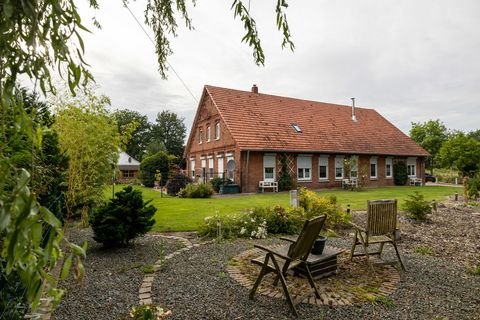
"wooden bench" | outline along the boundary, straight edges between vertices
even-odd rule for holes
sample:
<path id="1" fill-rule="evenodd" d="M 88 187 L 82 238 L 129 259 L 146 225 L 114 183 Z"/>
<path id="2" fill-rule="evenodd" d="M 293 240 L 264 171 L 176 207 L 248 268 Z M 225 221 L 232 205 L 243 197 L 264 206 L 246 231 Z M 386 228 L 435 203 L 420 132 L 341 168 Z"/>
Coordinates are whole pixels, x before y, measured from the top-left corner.
<path id="1" fill-rule="evenodd" d="M 261 189 L 263 193 L 264 191 L 265 193 L 265 189 L 271 189 L 275 192 L 278 192 L 278 183 L 273 181 L 259 181 L 259 189 Z"/>

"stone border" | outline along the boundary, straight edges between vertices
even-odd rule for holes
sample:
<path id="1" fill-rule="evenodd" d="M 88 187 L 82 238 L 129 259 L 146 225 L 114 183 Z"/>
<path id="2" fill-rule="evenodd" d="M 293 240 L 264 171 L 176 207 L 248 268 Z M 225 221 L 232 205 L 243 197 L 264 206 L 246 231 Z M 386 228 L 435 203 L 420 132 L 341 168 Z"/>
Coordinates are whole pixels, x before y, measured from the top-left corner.
<path id="1" fill-rule="evenodd" d="M 301 302 L 316 305 L 341 306 L 344 305 L 357 305 L 362 302 L 368 302 L 366 301 L 359 301 L 359 299 L 350 292 L 346 290 L 339 290 L 336 292 L 323 292 L 320 286 L 319 291 L 321 298 L 319 299 L 314 296 L 303 299 Z M 370 293 L 368 294 L 373 299 L 380 297 L 386 297 L 395 292 L 400 281 L 400 272 L 392 266 L 388 265 L 386 267 L 388 274 L 388 279 L 384 281 L 378 290 L 378 292 Z M 253 286 L 254 282 L 247 277 L 237 265 L 228 265 L 227 271 L 232 279 L 233 279 L 243 286 L 250 290 Z M 273 298 L 279 298 L 284 299 L 284 294 L 280 286 L 275 287 L 271 286 L 267 288 L 260 286 L 256 293 Z M 252 255 L 260 255 L 264 252 L 259 249 L 251 249 L 243 252 L 232 258 L 232 260 L 243 260 Z M 292 300 L 298 300 L 299 296 L 292 294 Z M 372 264 L 375 260 L 371 258 Z"/>

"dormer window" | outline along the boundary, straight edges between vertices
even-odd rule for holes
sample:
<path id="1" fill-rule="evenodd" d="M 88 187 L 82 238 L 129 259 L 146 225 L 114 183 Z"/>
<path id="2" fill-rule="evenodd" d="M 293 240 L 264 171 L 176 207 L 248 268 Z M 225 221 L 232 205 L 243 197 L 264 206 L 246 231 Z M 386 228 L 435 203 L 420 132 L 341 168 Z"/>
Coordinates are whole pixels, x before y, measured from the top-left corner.
<path id="1" fill-rule="evenodd" d="M 294 123 L 291 123 L 292 128 L 294 129 L 296 133 L 302 133 L 302 131 L 298 124 Z"/>

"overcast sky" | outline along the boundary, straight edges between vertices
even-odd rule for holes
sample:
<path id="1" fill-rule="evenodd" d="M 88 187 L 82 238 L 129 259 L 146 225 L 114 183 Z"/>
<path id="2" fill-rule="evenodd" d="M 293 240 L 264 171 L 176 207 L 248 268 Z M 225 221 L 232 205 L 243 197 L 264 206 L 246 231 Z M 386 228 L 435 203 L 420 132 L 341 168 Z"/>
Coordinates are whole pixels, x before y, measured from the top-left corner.
<path id="1" fill-rule="evenodd" d="M 234 20 L 230 8 L 232 0 L 198 0 L 196 7 L 190 10 L 195 30 L 190 32 L 181 27 L 178 38 L 172 40 L 174 53 L 168 60 L 198 101 L 205 84 L 250 91 L 252 84 L 257 84 L 260 92 L 303 99 L 349 105 L 355 96 L 357 106 L 375 109 L 407 134 L 413 122 L 422 122 L 432 119 L 440 119 L 448 128 L 469 131 L 480 128 L 480 0 L 290 0 L 287 13 L 293 39 L 296 47 L 295 52 L 281 49 L 281 37 L 275 26 L 275 0 L 250 0 L 251 11 L 257 22 L 266 57 L 265 68 L 254 65 L 251 48 L 240 42 L 243 32 L 241 21 Z M 102 25 L 101 31 L 92 27 L 93 34 L 84 36 L 88 60 L 99 88 L 98 92 L 110 97 L 114 108 L 129 108 L 145 114 L 153 121 L 157 113 L 167 108 L 183 117 L 189 131 L 198 104 L 171 70 L 168 80 L 162 80 L 158 72 L 154 47 L 120 0 L 99 0 L 101 8 L 95 12 L 81 8 L 86 25 L 94 13 Z M 143 22 L 144 0 L 138 0 L 129 6 L 139 20 Z"/>

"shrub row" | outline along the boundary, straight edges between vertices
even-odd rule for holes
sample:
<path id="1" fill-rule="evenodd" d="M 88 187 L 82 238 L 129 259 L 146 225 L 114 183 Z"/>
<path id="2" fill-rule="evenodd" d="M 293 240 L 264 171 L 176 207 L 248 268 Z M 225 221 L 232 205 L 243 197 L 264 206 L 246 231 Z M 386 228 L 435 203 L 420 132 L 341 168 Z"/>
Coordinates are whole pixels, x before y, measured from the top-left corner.
<path id="1" fill-rule="evenodd" d="M 300 232 L 305 220 L 318 216 L 326 214 L 328 219 L 325 224 L 325 228 L 335 228 L 344 225 L 350 221 L 350 215 L 341 211 L 340 207 L 336 203 L 335 196 L 328 199 L 321 197 L 309 190 L 302 188 L 300 191 L 300 206 L 297 208 L 285 208 L 281 206 L 269 207 L 258 207 L 240 214 L 223 217 L 217 216 L 205 218 L 205 225 L 201 228 L 200 233 L 211 237 L 216 237 L 220 235 L 224 238 L 233 238 L 237 237 L 250 238 L 264 238 L 269 234 L 296 234 Z"/>

